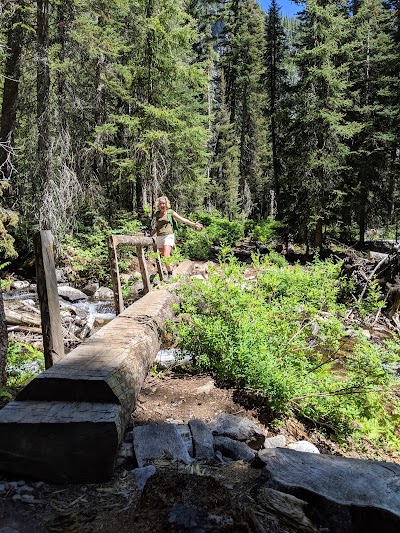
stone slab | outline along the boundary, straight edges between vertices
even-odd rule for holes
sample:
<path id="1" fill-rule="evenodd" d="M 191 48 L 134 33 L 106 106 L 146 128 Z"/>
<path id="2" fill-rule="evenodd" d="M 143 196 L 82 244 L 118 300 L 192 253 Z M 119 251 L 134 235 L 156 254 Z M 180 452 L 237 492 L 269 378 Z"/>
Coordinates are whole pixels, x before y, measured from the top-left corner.
<path id="1" fill-rule="evenodd" d="M 248 445 L 243 442 L 234 440 L 228 437 L 216 436 L 214 439 L 214 444 L 216 449 L 221 452 L 224 456 L 236 461 L 241 460 L 249 463 L 253 461 L 256 455 L 254 451 Z"/>
<path id="2" fill-rule="evenodd" d="M 265 435 L 259 427 L 247 418 L 225 413 L 220 413 L 215 418 L 210 425 L 212 431 L 214 435 L 223 436 L 244 442 L 253 449 L 259 449 L 264 443 L 265 439 Z"/>
<path id="3" fill-rule="evenodd" d="M 193 462 L 179 433 L 175 425 L 169 424 L 149 424 L 142 426 L 138 426 L 133 429 L 133 447 L 138 467 L 143 467 L 149 464 L 152 460 L 160 458 L 166 457 L 172 461 L 181 461 L 186 464 L 190 464 Z"/>
<path id="4" fill-rule="evenodd" d="M 28 402 L 10 402 L 0 412 L 0 472 L 15 476 L 28 477 L 57 482 L 101 482 L 111 478 L 119 442 L 123 430 L 121 418 L 121 407 L 114 404 L 52 402 Z"/>
<path id="5" fill-rule="evenodd" d="M 291 494 L 309 503 L 314 512 L 313 521 L 321 527 L 328 528 L 331 533 L 352 533 L 374 531 L 385 531 L 385 533 L 394 533 L 400 531 L 400 465 L 386 462 L 355 459 L 319 454 L 305 453 L 283 448 L 264 450 L 259 455 L 265 463 L 263 475 L 266 486 Z"/>
<path id="6" fill-rule="evenodd" d="M 189 427 L 192 435 L 194 452 L 194 457 L 198 460 L 204 460 L 209 461 L 214 458 L 214 438 L 211 431 L 207 425 L 201 420 L 197 419 L 193 419 L 188 422 Z"/>

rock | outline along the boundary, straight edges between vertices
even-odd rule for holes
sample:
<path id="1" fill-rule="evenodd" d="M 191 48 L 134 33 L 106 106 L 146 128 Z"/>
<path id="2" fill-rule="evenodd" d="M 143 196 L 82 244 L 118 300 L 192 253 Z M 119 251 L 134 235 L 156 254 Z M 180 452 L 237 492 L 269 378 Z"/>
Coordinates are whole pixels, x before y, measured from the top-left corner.
<path id="1" fill-rule="evenodd" d="M 165 420 L 170 423 L 176 424 L 176 427 L 181 438 L 182 439 L 189 454 L 192 458 L 194 455 L 194 448 L 192 434 L 189 425 L 170 420 Z"/>
<path id="2" fill-rule="evenodd" d="M 259 449 L 263 444 L 265 440 L 265 434 L 252 422 L 246 418 L 225 413 L 221 413 L 211 422 L 210 426 L 214 435 L 225 436 L 245 443 L 253 449 Z"/>
<path id="3" fill-rule="evenodd" d="M 263 451 L 265 466 L 263 470 L 263 477 L 266 487 L 288 493 L 307 501 L 311 508 L 308 514 L 319 528 L 328 528 L 331 533 L 359 533 L 381 531 L 388 533 L 397 533 L 400 529 L 400 465 L 386 462 L 361 460 L 321 454 L 304 453 L 289 449 L 276 448 Z"/>
<path id="4" fill-rule="evenodd" d="M 255 452 L 247 445 L 243 442 L 237 441 L 228 437 L 214 436 L 214 442 L 215 448 L 219 451 L 225 456 L 233 460 L 242 460 L 246 462 L 252 462 L 255 457 Z"/>
<path id="5" fill-rule="evenodd" d="M 112 289 L 105 287 L 101 287 L 94 293 L 93 298 L 97 300 L 113 300 L 114 298 L 114 294 Z"/>
<path id="6" fill-rule="evenodd" d="M 75 288 L 67 286 L 58 286 L 58 292 L 59 296 L 69 301 L 73 302 L 81 300 L 86 300 L 87 298 L 86 294 L 85 294 L 81 291 Z"/>
<path id="7" fill-rule="evenodd" d="M 22 496 L 19 494 L 15 494 L 12 496 L 12 500 L 14 501 L 18 501 L 22 500 Z"/>
<path id="8" fill-rule="evenodd" d="M 0 482 L 0 494 L 2 494 L 8 491 L 9 489 L 10 488 L 8 483 L 6 483 L 2 482 L 1 484 Z"/>
<path id="9" fill-rule="evenodd" d="M 30 283 L 27 281 L 13 281 L 11 285 L 11 288 L 15 290 L 22 290 L 27 289 L 30 287 Z"/>
<path id="10" fill-rule="evenodd" d="M 195 392 L 198 394 L 208 394 L 215 388 L 214 381 L 210 381 L 206 383 L 206 384 L 195 389 Z"/>
<path id="11" fill-rule="evenodd" d="M 150 424 L 136 427 L 132 430 L 133 438 L 133 447 L 137 463 L 139 467 L 145 466 L 154 459 L 166 457 L 171 459 L 171 461 L 181 461 L 187 464 L 191 464 L 192 460 L 180 436 L 176 426 L 169 424 Z"/>
<path id="12" fill-rule="evenodd" d="M 86 285 L 82 290 L 82 292 L 86 294 L 88 296 L 93 296 L 99 288 L 99 283 L 95 282 L 94 282 Z"/>
<path id="13" fill-rule="evenodd" d="M 144 488 L 149 478 L 156 473 L 156 469 L 154 465 L 149 465 L 144 467 L 133 469 L 132 472 L 134 476 L 137 488 L 139 491 L 143 491 Z"/>
<path id="14" fill-rule="evenodd" d="M 7 527 L 7 526 L 5 527 L 0 527 L 0 533 L 20 533 L 19 531 L 11 527 Z"/>
<path id="15" fill-rule="evenodd" d="M 299 499 L 294 496 L 287 494 L 262 486 L 256 491 L 256 499 L 263 507 L 271 511 L 279 517 L 280 523 L 284 523 L 289 527 L 294 528 L 294 530 L 309 533 L 315 533 L 316 529 L 305 513 L 303 509 L 309 505 L 304 501 Z"/>
<path id="16" fill-rule="evenodd" d="M 266 438 L 264 444 L 264 448 L 269 449 L 267 448 L 285 447 L 286 445 L 286 437 L 283 435 L 277 435 L 277 436 Z"/>
<path id="17" fill-rule="evenodd" d="M 205 279 L 203 275 L 199 274 L 195 274 L 190 276 L 192 280 L 193 279 L 198 279 L 204 281 Z"/>
<path id="18" fill-rule="evenodd" d="M 305 440 L 301 440 L 290 444 L 287 446 L 289 449 L 296 450 L 302 452 L 304 452 L 318 454 L 320 453 L 317 447 L 311 443 Z"/>
<path id="19" fill-rule="evenodd" d="M 214 439 L 212 433 L 206 424 L 202 420 L 194 419 L 190 420 L 188 424 L 192 435 L 194 452 L 194 457 L 199 460 L 211 461 L 214 456 Z"/>
<path id="20" fill-rule="evenodd" d="M 63 283 L 68 282 L 68 279 L 63 269 L 59 268 L 57 269 L 55 269 L 57 283 Z"/>

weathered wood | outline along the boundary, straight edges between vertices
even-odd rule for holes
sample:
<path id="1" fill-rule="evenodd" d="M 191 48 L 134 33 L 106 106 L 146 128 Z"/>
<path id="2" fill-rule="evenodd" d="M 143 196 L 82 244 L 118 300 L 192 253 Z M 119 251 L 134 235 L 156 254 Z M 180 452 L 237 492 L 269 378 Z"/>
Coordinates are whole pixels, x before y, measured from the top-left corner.
<path id="1" fill-rule="evenodd" d="M 8 474 L 56 481 L 83 482 L 94 482 L 110 479 L 120 442 L 144 380 L 159 349 L 166 321 L 173 316 L 172 304 L 177 298 L 171 285 L 166 288 L 148 293 L 61 360 L 29 383 L 12 402 L 0 411 L 0 471 Z M 184 261 L 177 270 L 181 275 L 190 270 L 192 262 Z"/>
<path id="2" fill-rule="evenodd" d="M 115 246 L 119 245 L 123 245 L 138 246 L 136 245 L 145 246 L 154 246 L 154 240 L 152 237 L 138 236 L 117 235 L 113 235 L 114 241 Z"/>
<path id="3" fill-rule="evenodd" d="M 7 327 L 7 331 L 10 332 L 14 331 L 21 332 L 25 332 L 30 333 L 41 334 L 42 332 L 41 328 L 27 326 L 21 325 L 15 325 Z"/>
<path id="4" fill-rule="evenodd" d="M 144 254 L 143 246 L 141 245 L 137 245 L 136 247 L 139 264 L 142 276 L 143 283 L 144 287 L 144 293 L 146 294 L 150 291 L 151 285 L 147 267 L 146 260 Z"/>
<path id="5" fill-rule="evenodd" d="M 29 313 L 22 311 L 17 311 L 10 309 L 5 308 L 5 320 L 8 325 L 14 325 L 37 326 L 41 326 L 41 320 L 39 316 L 35 314 Z"/>
<path id="6" fill-rule="evenodd" d="M 121 419 L 121 407 L 115 404 L 84 402 L 86 403 L 15 401 L 6 405 L 1 411 L 0 436 L 0 470 L 18 478 L 28 477 L 60 483 L 104 482 L 112 476 L 118 444 L 122 439 L 126 423 Z"/>
<path id="7" fill-rule="evenodd" d="M 34 245 L 36 269 L 37 287 L 41 313 L 41 319 L 45 364 L 46 368 L 50 367 L 55 363 L 64 357 L 64 349 L 60 310 L 56 276 L 54 261 L 53 242 L 53 237 L 50 230 L 42 230 L 35 235 L 33 241 Z"/>
<path id="8" fill-rule="evenodd" d="M 115 309 L 116 315 L 120 314 L 124 310 L 124 306 L 121 285 L 120 280 L 118 263 L 116 247 L 118 243 L 115 238 L 116 236 L 111 235 L 108 239 L 108 246 L 109 258 L 113 288 Z"/>

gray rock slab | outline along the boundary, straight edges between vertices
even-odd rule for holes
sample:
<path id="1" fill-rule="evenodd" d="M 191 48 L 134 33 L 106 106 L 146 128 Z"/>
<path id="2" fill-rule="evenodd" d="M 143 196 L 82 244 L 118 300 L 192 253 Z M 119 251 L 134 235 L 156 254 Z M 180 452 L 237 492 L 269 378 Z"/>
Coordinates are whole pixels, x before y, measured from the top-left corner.
<path id="1" fill-rule="evenodd" d="M 156 473 L 156 469 L 154 465 L 149 465 L 144 467 L 133 469 L 132 472 L 134 476 L 137 489 L 141 492 L 143 490 L 149 478 Z"/>
<path id="2" fill-rule="evenodd" d="M 285 447 L 286 445 L 286 437 L 283 435 L 277 435 L 277 436 L 266 438 L 264 444 L 264 448 L 268 448 Z"/>
<path id="3" fill-rule="evenodd" d="M 290 449 L 296 450 L 302 452 L 319 454 L 320 453 L 317 447 L 313 444 L 307 441 L 303 440 L 292 443 L 290 443 L 287 447 Z"/>
<path id="4" fill-rule="evenodd" d="M 224 437 L 216 436 L 214 439 L 214 443 L 216 450 L 220 451 L 223 455 L 233 460 L 242 460 L 246 462 L 252 462 L 256 455 L 254 451 L 249 446 L 242 442 L 234 440 L 228 437 Z"/>
<path id="5" fill-rule="evenodd" d="M 253 449 L 259 449 L 263 444 L 265 440 L 265 434 L 258 426 L 246 418 L 221 412 L 210 424 L 211 429 L 214 435 L 223 436 L 231 438 L 245 443 Z"/>
<path id="6" fill-rule="evenodd" d="M 72 287 L 66 286 L 58 286 L 57 288 L 59 296 L 69 301 L 74 302 L 81 300 L 85 300 L 89 297 L 81 291 Z"/>
<path id="7" fill-rule="evenodd" d="M 309 503 L 313 513 L 312 520 L 320 527 L 327 527 L 331 533 L 360 533 L 380 531 L 387 533 L 398 533 L 400 529 L 400 465 L 386 462 L 355 459 L 319 454 L 304 453 L 289 449 L 277 448 L 260 452 L 265 464 L 263 478 L 267 487 L 291 494 Z"/>
<path id="8" fill-rule="evenodd" d="M 211 461 L 214 456 L 214 439 L 213 435 L 211 431 L 205 423 L 201 420 L 197 419 L 192 419 L 194 420 L 190 420 L 188 424 L 192 435 L 194 452 L 194 457 L 199 460 Z"/>
<path id="9" fill-rule="evenodd" d="M 192 460 L 181 437 L 176 427 L 171 424 L 148 424 L 141 426 L 135 427 L 132 432 L 133 436 L 133 447 L 138 467 L 144 467 L 154 459 L 166 457 L 172 461 L 181 461 L 187 464 L 191 464 Z"/>

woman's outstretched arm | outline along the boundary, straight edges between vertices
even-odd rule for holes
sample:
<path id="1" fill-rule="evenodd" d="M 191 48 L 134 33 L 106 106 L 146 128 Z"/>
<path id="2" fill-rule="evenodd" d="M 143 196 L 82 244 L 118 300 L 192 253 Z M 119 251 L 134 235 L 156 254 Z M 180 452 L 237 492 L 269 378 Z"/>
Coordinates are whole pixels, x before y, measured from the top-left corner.
<path id="1" fill-rule="evenodd" d="M 205 227 L 199 222 L 193 222 L 181 216 L 174 211 L 172 211 L 172 214 L 173 218 L 182 223 L 196 229 L 202 230 Z"/>

